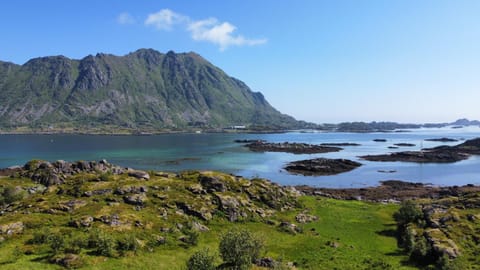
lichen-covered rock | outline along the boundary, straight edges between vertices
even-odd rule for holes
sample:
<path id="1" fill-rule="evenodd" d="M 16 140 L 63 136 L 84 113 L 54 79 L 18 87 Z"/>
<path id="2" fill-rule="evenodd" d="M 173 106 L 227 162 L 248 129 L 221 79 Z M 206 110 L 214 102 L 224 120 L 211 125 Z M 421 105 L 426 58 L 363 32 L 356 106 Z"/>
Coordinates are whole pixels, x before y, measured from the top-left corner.
<path id="1" fill-rule="evenodd" d="M 23 233 L 24 227 L 24 226 L 23 222 L 19 222 L 14 222 L 1 225 L 0 226 L 0 234 L 4 234 L 9 236 L 12 235 L 19 234 Z"/>
<path id="2" fill-rule="evenodd" d="M 317 216 L 304 213 L 301 213 L 297 215 L 296 216 L 295 218 L 297 222 L 302 223 L 308 223 L 319 220 Z"/>
<path id="3" fill-rule="evenodd" d="M 77 220 L 71 220 L 73 221 L 69 222 L 69 225 L 77 228 L 84 227 L 91 227 L 92 223 L 94 222 L 94 218 L 91 216 L 84 216 Z"/>
<path id="4" fill-rule="evenodd" d="M 206 226 L 196 221 L 193 221 L 191 225 L 191 227 L 193 230 L 202 232 L 209 231 L 209 228 Z"/>
<path id="5" fill-rule="evenodd" d="M 215 177 L 205 175 L 201 175 L 199 179 L 200 181 L 201 186 L 210 193 L 213 192 L 223 192 L 227 191 L 227 188 L 225 183 L 221 180 Z"/>
<path id="6" fill-rule="evenodd" d="M 457 258 L 460 254 L 460 250 L 456 244 L 453 240 L 448 238 L 440 229 L 435 228 L 431 229 L 427 229 L 424 233 L 427 240 L 430 244 L 435 252 L 440 256 L 446 255 L 452 258 Z"/>
<path id="7" fill-rule="evenodd" d="M 282 222 L 281 222 L 279 226 L 280 230 L 290 233 L 295 234 L 302 231 L 301 230 L 296 224 L 295 224 L 284 221 Z"/>
<path id="8" fill-rule="evenodd" d="M 58 210 L 66 212 L 71 212 L 87 205 L 87 202 L 83 200 L 69 200 L 71 201 L 64 202 L 60 202 L 56 208 Z"/>
<path id="9" fill-rule="evenodd" d="M 142 193 L 138 194 L 136 194 L 125 196 L 123 198 L 125 203 L 135 205 L 141 206 L 145 205 L 148 200 L 146 194 Z"/>
<path id="10" fill-rule="evenodd" d="M 201 203 L 196 205 L 185 202 L 177 202 L 176 204 L 178 208 L 182 210 L 185 214 L 192 216 L 194 216 L 206 221 L 211 220 L 213 216 L 212 215 L 212 209 L 210 209 Z"/>

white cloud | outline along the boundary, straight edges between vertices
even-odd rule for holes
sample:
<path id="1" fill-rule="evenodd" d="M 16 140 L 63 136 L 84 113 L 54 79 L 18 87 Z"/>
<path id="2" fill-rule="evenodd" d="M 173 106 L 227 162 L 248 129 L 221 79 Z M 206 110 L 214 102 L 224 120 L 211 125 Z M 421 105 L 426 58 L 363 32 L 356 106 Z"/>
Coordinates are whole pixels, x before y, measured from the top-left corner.
<path id="1" fill-rule="evenodd" d="M 210 42 L 219 46 L 222 51 L 226 49 L 230 46 L 240 46 L 247 45 L 252 46 L 266 43 L 268 41 L 265 39 L 248 39 L 240 35 L 235 35 L 233 33 L 236 29 L 236 27 L 228 22 L 221 23 L 217 19 L 213 18 L 208 18 L 210 19 L 195 21 L 188 24 L 187 30 L 191 32 L 192 38 L 197 41 L 206 41 Z"/>
<path id="2" fill-rule="evenodd" d="M 159 30 L 171 30 L 174 25 L 186 22 L 190 19 L 189 18 L 180 14 L 176 13 L 169 9 L 163 9 L 156 13 L 149 14 L 146 20 L 145 21 L 145 25 L 149 26 L 153 26 Z"/>
<path id="3" fill-rule="evenodd" d="M 175 25 L 180 25 L 191 34 L 191 38 L 196 41 L 204 41 L 212 43 L 220 47 L 221 52 L 231 46 L 251 46 L 263 44 L 267 43 L 267 39 L 250 39 L 234 33 L 237 28 L 229 22 L 221 22 L 214 18 L 210 18 L 202 20 L 193 20 L 187 16 L 175 12 L 169 9 L 163 9 L 156 13 L 149 14 L 145 22 L 145 26 L 152 26 L 159 30 L 172 30 Z"/>
<path id="4" fill-rule="evenodd" d="M 134 20 L 133 16 L 126 12 L 122 12 L 124 13 L 120 13 L 117 17 L 117 23 L 124 25 L 129 24 L 134 24 L 135 22 L 135 18 Z"/>

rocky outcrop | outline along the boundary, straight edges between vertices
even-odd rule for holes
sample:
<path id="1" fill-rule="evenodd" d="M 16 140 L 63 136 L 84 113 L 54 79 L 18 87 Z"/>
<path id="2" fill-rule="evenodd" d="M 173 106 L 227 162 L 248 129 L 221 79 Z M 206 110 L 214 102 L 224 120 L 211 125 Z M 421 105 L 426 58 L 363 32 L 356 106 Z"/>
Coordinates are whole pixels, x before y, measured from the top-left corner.
<path id="1" fill-rule="evenodd" d="M 281 152 L 297 154 L 313 154 L 318 153 L 337 152 L 342 150 L 342 148 L 337 147 L 317 145 L 301 143 L 291 143 L 287 142 L 281 143 L 270 143 L 258 141 L 244 145 L 252 151 L 257 152 Z"/>
<path id="2" fill-rule="evenodd" d="M 360 163 L 345 159 L 334 159 L 318 158 L 316 159 L 304 160 L 292 162 L 288 164 L 285 168 L 288 172 L 310 176 L 332 175 L 350 171 L 362 165 Z"/>
<path id="3" fill-rule="evenodd" d="M 109 164 L 106 160 L 101 160 L 98 162 L 92 161 L 88 162 L 84 161 L 70 162 L 59 160 L 52 163 L 47 161 L 37 160 L 32 160 L 25 164 L 22 171 L 20 172 L 22 176 L 27 177 L 38 183 L 48 186 L 62 184 L 67 177 L 82 173 L 93 173 L 98 175 L 100 173 L 120 174 L 124 173 L 124 169 L 120 167 Z"/>

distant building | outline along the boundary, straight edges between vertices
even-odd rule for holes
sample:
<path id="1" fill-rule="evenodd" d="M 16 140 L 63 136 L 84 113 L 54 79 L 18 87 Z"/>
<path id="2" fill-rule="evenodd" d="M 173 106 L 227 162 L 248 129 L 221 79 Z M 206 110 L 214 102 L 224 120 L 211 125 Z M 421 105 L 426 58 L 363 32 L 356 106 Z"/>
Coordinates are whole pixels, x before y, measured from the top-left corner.
<path id="1" fill-rule="evenodd" d="M 231 126 L 231 129 L 246 129 L 246 126 L 244 125 L 234 125 L 236 126 Z"/>

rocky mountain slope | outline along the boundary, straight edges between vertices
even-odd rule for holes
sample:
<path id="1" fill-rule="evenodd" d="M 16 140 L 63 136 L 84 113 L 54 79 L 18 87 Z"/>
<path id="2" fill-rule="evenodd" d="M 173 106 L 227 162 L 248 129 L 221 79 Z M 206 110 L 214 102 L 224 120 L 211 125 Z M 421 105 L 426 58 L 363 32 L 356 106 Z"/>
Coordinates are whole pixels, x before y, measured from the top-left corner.
<path id="1" fill-rule="evenodd" d="M 107 54 L 90 55 L 80 60 L 75 60 L 60 56 L 35 58 L 22 65 L 0 61 L 0 126 L 5 127 L 20 126 L 39 127 L 66 126 L 87 127 L 109 125 L 130 128 L 148 127 L 163 128 L 207 127 L 224 127 L 234 125 L 248 125 L 267 126 L 271 128 L 296 128 L 304 124 L 289 116 L 280 113 L 271 106 L 260 92 L 252 92 L 246 84 L 230 76 L 195 53 L 175 53 L 171 51 L 165 54 L 151 49 L 141 49 L 124 56 L 118 56 Z"/>

